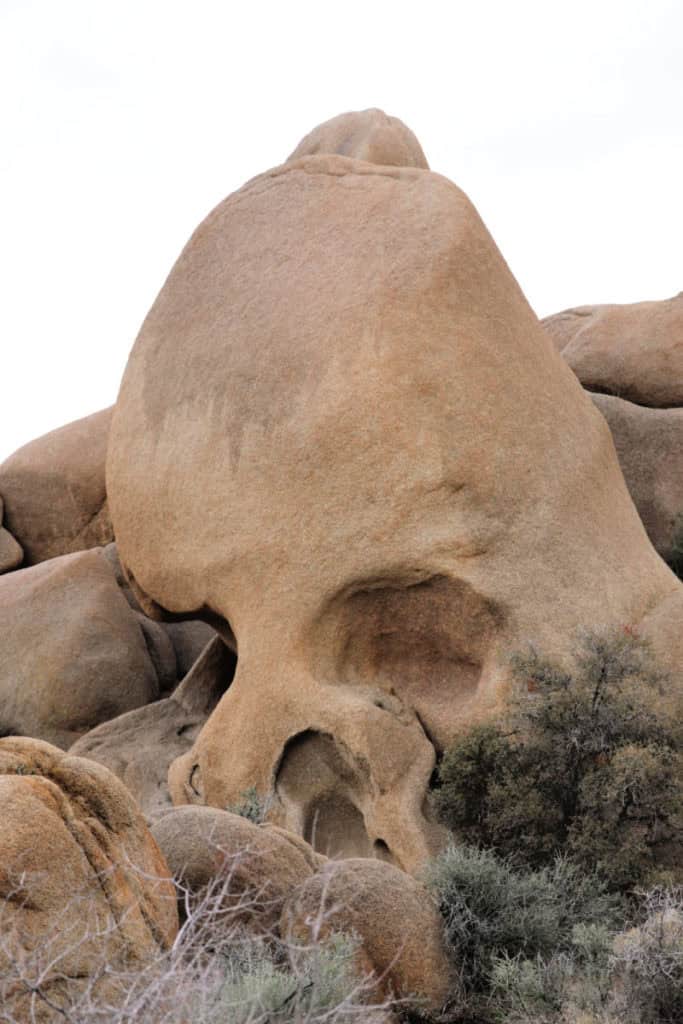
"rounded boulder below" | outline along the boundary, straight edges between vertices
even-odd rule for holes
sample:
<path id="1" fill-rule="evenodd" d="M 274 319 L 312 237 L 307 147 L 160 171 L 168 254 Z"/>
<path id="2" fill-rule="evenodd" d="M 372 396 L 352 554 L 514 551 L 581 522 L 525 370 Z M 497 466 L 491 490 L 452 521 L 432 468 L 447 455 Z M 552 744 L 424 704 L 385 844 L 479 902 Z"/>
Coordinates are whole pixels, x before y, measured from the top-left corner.
<path id="1" fill-rule="evenodd" d="M 105 485 L 105 464 L 112 408 L 107 408 L 55 430 L 23 446 L 0 465 L 0 491 L 5 503 L 5 525 L 23 549 L 25 565 L 31 565 L 65 554 L 106 544 L 114 539 L 107 505 Z"/>
<path id="2" fill-rule="evenodd" d="M 314 875 L 303 883 L 285 904 L 280 923 L 281 934 L 304 942 L 322 939 L 337 931 L 359 938 L 358 967 L 364 975 L 374 972 L 380 996 L 413 997 L 425 1001 L 430 1010 L 440 1011 L 453 990 L 454 979 L 444 944 L 442 919 L 430 896 L 418 881 L 392 865 L 378 860 L 354 858 L 338 861 L 330 860 Z"/>
<path id="3" fill-rule="evenodd" d="M 45 740 L 65 748 L 99 723 L 160 698 L 163 694 L 158 668 L 164 660 L 149 631 L 156 623 L 142 624 L 142 617 L 133 612 L 118 586 L 109 563 L 100 549 L 66 555 L 37 565 L 0 576 L 0 635 L 3 641 L 0 662 L 0 735 L 23 735 Z M 171 656 L 173 647 L 162 632 L 158 638 L 166 641 Z"/>
<path id="4" fill-rule="evenodd" d="M 615 304 L 577 307 L 546 318 L 541 323 L 560 352 L 586 389 L 609 394 L 646 406 L 665 407 L 683 406 L 683 291 L 671 299 L 622 305 Z"/>
<path id="5" fill-rule="evenodd" d="M 152 833 L 162 851 L 174 877 L 195 896 L 213 888 L 224 910 L 234 910 L 234 919 L 256 933 L 274 933 L 285 901 L 325 860 L 299 837 L 275 826 L 254 823 L 236 814 L 215 808 L 188 805 L 176 808 L 152 825 Z"/>
<path id="6" fill-rule="evenodd" d="M 89 988 L 97 995 L 114 984 L 125 984 L 125 972 L 140 966 L 171 946 L 178 929 L 175 891 L 162 856 L 130 794 L 120 782 L 102 766 L 69 755 L 41 741 L 13 737 L 0 739 L 0 894 L 3 926 L 0 930 L 0 1004 L 12 1020 L 61 1020 L 63 1015 L 40 1017 L 48 1003 L 58 1006 Z"/>

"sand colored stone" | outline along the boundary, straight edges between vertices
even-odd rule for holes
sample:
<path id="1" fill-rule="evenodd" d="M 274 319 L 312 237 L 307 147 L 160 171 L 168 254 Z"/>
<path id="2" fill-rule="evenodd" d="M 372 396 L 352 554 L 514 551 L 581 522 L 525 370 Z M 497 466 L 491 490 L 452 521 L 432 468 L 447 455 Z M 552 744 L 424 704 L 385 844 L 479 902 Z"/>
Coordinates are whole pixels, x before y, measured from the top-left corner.
<path id="1" fill-rule="evenodd" d="M 681 530 L 683 511 L 683 409 L 651 409 L 608 395 L 592 394 L 591 398 L 606 420 L 610 428 L 626 483 L 651 542 L 663 558 L 668 559 L 672 553 L 672 545 L 676 532 Z"/>
<path id="2" fill-rule="evenodd" d="M 363 111 L 342 114 L 318 126 L 301 141 L 288 160 L 294 161 L 307 156 L 326 154 L 334 154 L 382 165 L 413 167 L 428 169 L 428 164 L 419 142 L 411 130 L 398 118 L 388 116 L 380 109 L 370 109 Z"/>
<path id="3" fill-rule="evenodd" d="M 413 872 L 443 841 L 424 800 L 437 753 L 469 725 L 501 714 L 510 693 L 510 652 L 528 644 L 568 660 L 578 628 L 640 623 L 679 674 L 664 699 L 672 713 L 679 713 L 683 589 L 652 548 L 626 489 L 608 427 L 541 327 L 468 197 L 443 177 L 415 167 L 380 167 L 339 155 L 296 159 L 251 181 L 215 209 L 191 237 L 141 328 L 125 373 L 111 429 L 107 484 L 119 552 L 136 592 L 155 616 L 205 616 L 238 644 L 237 675 L 189 752 L 171 767 L 173 801 L 228 807 L 252 784 L 272 799 L 271 818 L 332 855 L 375 855 Z"/>
<path id="4" fill-rule="evenodd" d="M 101 550 L 91 550 L 62 556 L 0 577 L 0 733 L 33 736 L 66 748 L 95 725 L 157 699 L 163 692 L 155 664 L 162 656 L 148 645 L 141 624 L 142 617 L 133 612 L 119 589 L 108 562 Z"/>
<path id="5" fill-rule="evenodd" d="M 444 944 L 442 919 L 429 894 L 419 882 L 392 866 L 376 860 L 354 858 L 340 861 L 328 861 L 292 894 L 284 907 L 280 924 L 281 934 L 304 943 L 322 939 L 338 931 L 359 938 L 358 967 L 364 977 L 372 972 L 378 980 L 375 996 L 384 998 L 392 994 L 399 998 L 416 997 L 423 1001 L 423 1008 L 438 1012 L 453 993 L 455 983 Z"/>
<path id="6" fill-rule="evenodd" d="M 29 1020 L 32 1003 L 40 1020 L 62 1019 L 59 1014 L 50 1015 L 42 1002 L 11 983 L 18 973 L 9 958 L 21 960 L 26 977 L 40 962 L 53 963 L 41 980 L 41 991 L 58 1006 L 63 995 L 95 982 L 106 968 L 114 972 L 135 969 L 170 947 L 178 928 L 175 894 L 166 864 L 131 796 L 117 779 L 103 767 L 69 755 L 43 742 L 20 738 L 0 738 L 0 900 L 3 909 L 0 930 L 0 1000 L 4 1011 L 16 1013 L 18 1020 Z"/>
<path id="7" fill-rule="evenodd" d="M 23 559 L 23 550 L 9 531 L 3 525 L 4 503 L 0 495 L 0 574 L 16 568 L 20 565 Z"/>
<path id="8" fill-rule="evenodd" d="M 240 922 L 256 933 L 275 934 L 284 902 L 300 884 L 310 877 L 323 861 L 309 846 L 290 833 L 270 825 L 257 825 L 238 815 L 217 808 L 185 806 L 174 809 L 153 824 L 152 831 L 175 878 L 193 894 L 198 895 L 211 886 L 217 894 L 222 885 L 220 896 L 225 911 L 234 911 L 233 923 Z"/>
<path id="9" fill-rule="evenodd" d="M 630 304 L 586 306 L 567 310 L 544 319 L 542 324 L 565 359 L 587 389 L 614 395 L 645 406 L 662 407 L 683 406 L 683 291 L 671 299 Z"/>
<path id="10" fill-rule="evenodd" d="M 124 782 L 148 820 L 154 820 L 172 809 L 167 780 L 169 768 L 172 762 L 190 749 L 205 722 L 230 684 L 234 673 L 235 655 L 216 637 L 211 640 L 190 671 L 169 697 L 122 714 L 99 725 L 79 739 L 70 750 L 72 754 L 89 758 L 105 766 Z"/>
<path id="11" fill-rule="evenodd" d="M 21 448 L 0 465 L 0 491 L 5 503 L 5 525 L 23 548 L 26 566 L 65 554 L 109 543 L 113 538 L 106 499 L 104 472 L 109 429 L 112 411 L 108 408 L 48 433 Z"/>

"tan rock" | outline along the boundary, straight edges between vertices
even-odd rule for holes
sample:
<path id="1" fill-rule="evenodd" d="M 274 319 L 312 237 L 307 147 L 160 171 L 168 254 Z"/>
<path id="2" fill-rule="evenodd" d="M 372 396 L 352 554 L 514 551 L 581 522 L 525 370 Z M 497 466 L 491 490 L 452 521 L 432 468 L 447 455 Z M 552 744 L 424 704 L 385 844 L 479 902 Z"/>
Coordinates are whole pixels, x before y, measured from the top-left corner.
<path id="1" fill-rule="evenodd" d="M 625 486 L 608 427 L 543 331 L 473 206 L 454 184 L 423 169 L 377 166 L 339 156 L 308 156 L 260 176 L 218 206 L 190 239 L 146 319 L 130 357 L 112 423 L 107 481 L 119 552 L 137 593 L 157 617 L 210 615 L 225 637 L 237 638 L 237 674 L 189 753 L 173 765 L 170 776 L 173 801 L 230 806 L 251 786 L 272 797 L 271 820 L 301 835 L 323 853 L 379 856 L 413 871 L 444 841 L 425 800 L 437 753 L 465 728 L 503 712 L 510 690 L 510 653 L 531 642 L 548 654 L 569 660 L 578 628 L 645 623 L 660 654 L 683 663 L 683 589 L 652 548 Z M 665 698 L 675 714 L 682 700 L 680 674 Z"/>
<path id="2" fill-rule="evenodd" d="M 312 875 L 323 861 L 310 847 L 285 831 L 269 825 L 257 825 L 238 815 L 217 808 L 185 806 L 172 810 L 153 825 L 152 832 L 173 874 L 191 893 L 198 894 L 224 880 L 225 888 L 219 892 L 224 911 L 234 910 L 233 923 L 240 922 L 256 933 L 274 933 L 285 901 L 300 884 Z"/>
<path id="3" fill-rule="evenodd" d="M 70 749 L 71 754 L 92 759 L 105 766 L 124 782 L 148 820 L 154 820 L 172 809 L 167 780 L 170 764 L 191 748 L 202 727 L 231 682 L 236 664 L 235 656 L 217 636 L 209 643 L 189 673 L 169 697 L 127 712 L 99 725 L 79 739 Z"/>
<path id="4" fill-rule="evenodd" d="M 660 407 L 683 406 L 683 292 L 671 299 L 622 305 L 585 306 L 567 310 L 544 319 L 542 324 L 565 359 L 588 390 L 606 393 L 646 406 Z"/>
<path id="5" fill-rule="evenodd" d="M 354 858 L 341 861 L 329 861 L 314 875 L 303 882 L 284 906 L 280 926 L 281 934 L 303 942 L 317 941 L 337 932 L 358 936 L 360 943 L 358 966 L 362 975 L 374 974 L 378 981 L 376 994 L 381 998 L 393 995 L 399 998 L 418 997 L 429 1010 L 438 1012 L 452 993 L 454 981 L 443 938 L 443 923 L 437 908 L 425 888 L 417 881 L 391 865 L 369 859 Z"/>
<path id="6" fill-rule="evenodd" d="M 428 169 L 428 164 L 419 142 L 410 129 L 399 118 L 390 117 L 378 109 L 369 109 L 364 111 L 344 113 L 318 126 L 301 141 L 288 160 L 294 161 L 307 156 L 326 154 L 335 154 L 381 165 L 413 167 Z"/>
<path id="7" fill-rule="evenodd" d="M 100 549 L 67 555 L 0 577 L 0 735 L 21 734 L 67 747 L 96 724 L 157 699 L 163 692 L 141 625 L 120 591 L 107 560 Z"/>
<path id="8" fill-rule="evenodd" d="M 2 497 L 0 495 L 0 574 L 11 570 L 18 567 L 21 563 L 23 559 L 23 550 L 8 530 L 3 527 L 3 521 L 4 505 Z"/>
<path id="9" fill-rule="evenodd" d="M 17 1014 L 10 1020 L 33 1020 L 32 1006 L 38 1020 L 62 1020 L 62 1015 L 47 1013 L 42 998 L 29 995 L 20 980 L 40 978 L 40 991 L 55 1005 L 88 985 L 107 985 L 107 975 L 136 969 L 170 947 L 178 928 L 175 893 L 166 865 L 133 800 L 120 782 L 101 766 L 66 754 L 40 741 L 18 738 L 0 739 L 0 904 L 0 1005 L 5 1012 Z"/>
<path id="10" fill-rule="evenodd" d="M 158 652 L 157 657 L 160 662 L 159 674 L 165 677 L 171 675 L 176 680 L 180 680 L 189 672 L 208 644 L 215 636 L 215 631 L 204 622 L 196 620 L 155 623 L 144 613 L 132 590 L 119 562 L 116 543 L 110 543 L 104 548 L 104 552 L 114 572 L 117 582 L 130 606 L 141 615 L 140 624 L 147 636 L 150 644 Z M 234 641 L 230 648 L 234 649 Z"/>
<path id="11" fill-rule="evenodd" d="M 23 549 L 27 566 L 65 554 L 105 544 L 114 539 L 106 501 L 104 470 L 112 409 L 108 408 L 53 431 L 25 445 L 0 465 L 0 493 L 4 499 L 6 526 Z"/>
<path id="12" fill-rule="evenodd" d="M 683 409 L 651 409 L 608 395 L 592 394 L 591 399 L 607 421 L 610 428 L 623 474 L 629 491 L 652 544 L 665 560 L 671 557 L 674 534 L 680 529 L 683 510 Z"/>

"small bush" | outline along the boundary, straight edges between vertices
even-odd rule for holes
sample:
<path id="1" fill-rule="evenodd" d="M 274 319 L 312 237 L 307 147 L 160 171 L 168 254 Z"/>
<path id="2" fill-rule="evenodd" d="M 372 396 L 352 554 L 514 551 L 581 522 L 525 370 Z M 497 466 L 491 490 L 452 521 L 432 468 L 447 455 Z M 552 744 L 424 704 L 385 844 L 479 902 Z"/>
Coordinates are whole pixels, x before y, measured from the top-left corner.
<path id="1" fill-rule="evenodd" d="M 615 925 L 620 919 L 620 900 L 606 892 L 605 885 L 597 876 L 585 874 L 568 861 L 560 858 L 550 867 L 534 871 L 517 869 L 508 861 L 499 859 L 492 851 L 452 845 L 429 868 L 427 882 L 437 901 L 444 920 L 446 939 L 469 996 L 486 993 L 490 986 L 493 967 L 498 958 L 547 958 L 571 946 L 576 925 Z"/>
<path id="2" fill-rule="evenodd" d="M 228 805 L 225 809 L 231 813 L 236 814 L 245 818 L 255 824 L 260 824 L 264 822 L 271 806 L 271 800 L 267 797 L 261 797 L 254 785 L 246 789 L 241 795 L 239 801 L 233 805 Z"/>
<path id="3" fill-rule="evenodd" d="M 683 844 L 683 765 L 679 727 L 658 717 L 650 706 L 664 681 L 654 666 L 649 647 L 627 630 L 605 634 L 586 634 L 582 639 L 573 675 L 532 651 L 512 661 L 518 691 L 507 724 L 477 727 L 453 745 L 443 756 L 435 802 L 441 820 L 462 840 L 492 848 L 537 868 L 549 863 L 562 851 L 591 871 L 596 865 L 614 888 L 624 890 L 666 879 L 673 880 Z"/>

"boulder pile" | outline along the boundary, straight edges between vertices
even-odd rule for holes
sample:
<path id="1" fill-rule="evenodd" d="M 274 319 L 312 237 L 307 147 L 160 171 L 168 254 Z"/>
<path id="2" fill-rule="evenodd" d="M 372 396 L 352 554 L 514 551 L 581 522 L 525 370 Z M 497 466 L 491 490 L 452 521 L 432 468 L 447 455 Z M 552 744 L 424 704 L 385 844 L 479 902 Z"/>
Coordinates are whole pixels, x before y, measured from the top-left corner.
<path id="1" fill-rule="evenodd" d="M 359 936 L 358 967 L 376 980 L 377 995 L 419 996 L 437 1011 L 455 985 L 437 913 L 417 877 L 446 839 L 429 797 L 435 769 L 446 748 L 469 727 L 497 719 L 510 706 L 512 652 L 530 643 L 569 665 L 577 630 L 600 627 L 637 630 L 669 673 L 669 685 L 652 694 L 662 715 L 683 715 L 683 585 L 669 567 L 683 543 L 683 294 L 665 302 L 578 308 L 539 322 L 472 203 L 452 182 L 431 171 L 415 135 L 396 118 L 373 110 L 339 116 L 311 131 L 283 164 L 255 178 L 213 210 L 191 237 L 149 312 L 131 352 L 116 405 L 52 432 L 19 450 L 0 466 L 0 737 L 1 896 L 30 953 L 80 892 L 94 894 L 93 916 L 75 924 L 105 932 L 107 958 L 141 963 L 169 947 L 179 926 L 170 874 L 191 894 L 230 874 L 230 896 L 245 928 L 302 943 L 339 930 Z M 79 943 L 47 988 L 98 977 L 89 940 Z M 258 826 L 235 814 L 247 800 L 267 819 Z M 36 1001 L 25 986 L 13 996 L 26 1014 Z"/>

